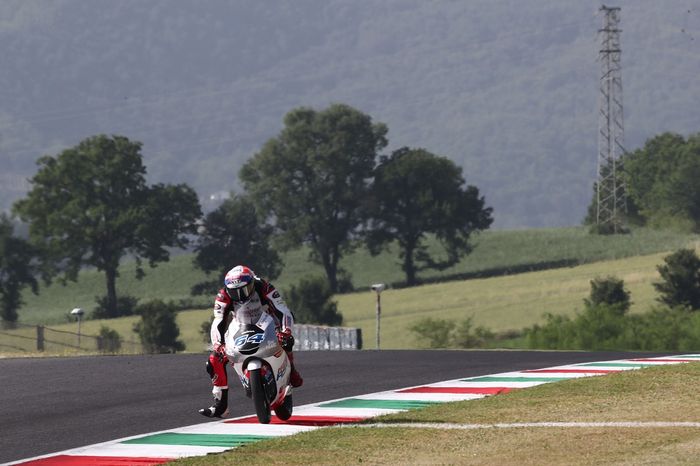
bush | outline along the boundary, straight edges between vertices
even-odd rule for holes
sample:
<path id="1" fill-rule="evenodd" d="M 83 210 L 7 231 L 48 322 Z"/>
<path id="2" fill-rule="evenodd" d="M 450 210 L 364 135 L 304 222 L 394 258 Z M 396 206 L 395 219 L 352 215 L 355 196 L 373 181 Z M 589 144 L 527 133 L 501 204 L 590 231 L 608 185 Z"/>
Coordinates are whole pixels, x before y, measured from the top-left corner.
<path id="1" fill-rule="evenodd" d="M 700 349 L 700 313 L 690 312 L 685 307 L 667 308 L 662 307 L 653 309 L 648 314 L 631 316 L 624 339 L 625 347 L 634 350 L 657 351 L 696 351 Z"/>
<path id="2" fill-rule="evenodd" d="M 584 304 L 588 307 L 604 304 L 611 305 L 618 305 L 623 314 L 629 310 L 631 304 L 629 291 L 624 288 L 624 281 L 615 277 L 609 276 L 603 279 L 597 278 L 591 281 L 591 289 L 589 298 L 584 299 Z"/>
<path id="3" fill-rule="evenodd" d="M 546 315 L 547 321 L 544 325 L 528 329 L 527 336 L 528 347 L 540 349 L 627 350 L 660 351 L 696 351 L 700 349 L 700 313 L 690 312 L 686 307 L 666 308 L 656 308 L 645 314 L 628 316 L 621 313 L 619 306 L 602 304 L 590 307 L 574 319 L 562 316 Z"/>
<path id="4" fill-rule="evenodd" d="M 598 304 L 600 305 L 588 306 L 574 321 L 574 326 L 576 333 L 574 342 L 576 348 L 590 350 L 608 350 L 621 348 L 621 337 L 625 328 L 625 312 L 622 304 Z"/>
<path id="5" fill-rule="evenodd" d="M 117 353 L 121 348 L 121 338 L 118 332 L 110 328 L 103 325 L 100 329 L 99 336 L 97 343 L 98 350 L 104 353 Z"/>
<path id="6" fill-rule="evenodd" d="M 287 296 L 289 305 L 298 323 L 303 323 L 336 326 L 342 324 L 342 314 L 338 311 L 336 302 L 331 301 L 332 293 L 326 279 L 319 277 L 302 279 L 297 286 L 292 286 Z"/>
<path id="7" fill-rule="evenodd" d="M 429 317 L 420 320 L 409 327 L 410 331 L 414 332 L 422 343 L 432 349 L 453 347 L 456 348 L 483 348 L 496 341 L 499 337 L 495 335 L 492 331 L 482 326 L 474 327 L 472 316 L 460 322 L 455 322 L 443 319 L 434 319 Z"/>
<path id="8" fill-rule="evenodd" d="M 473 321 L 473 317 L 469 317 L 456 325 L 451 331 L 450 340 L 452 346 L 459 348 L 483 348 L 496 339 L 496 335 L 490 330 L 482 326 L 474 328 Z"/>
<path id="9" fill-rule="evenodd" d="M 654 284 L 655 289 L 662 295 L 658 300 L 669 307 L 686 306 L 694 310 L 700 309 L 700 260 L 694 250 L 690 249 L 681 249 L 665 258 L 665 265 L 657 267 L 663 281 Z"/>
<path id="10" fill-rule="evenodd" d="M 128 296 L 117 296 L 117 315 L 111 315 L 107 308 L 107 296 L 96 297 L 97 307 L 95 307 L 91 315 L 91 319 L 107 319 L 133 315 L 135 314 L 138 302 L 138 298 L 126 295 Z"/>
<path id="11" fill-rule="evenodd" d="M 202 338 L 202 341 L 206 343 L 210 343 L 211 339 L 211 326 L 215 317 L 213 316 L 208 320 L 204 321 L 201 323 L 199 332 Z"/>
<path id="12" fill-rule="evenodd" d="M 548 313 L 544 315 L 546 323 L 542 325 L 537 325 L 525 330 L 528 348 L 547 349 L 561 349 L 565 348 L 574 349 L 576 332 L 574 324 L 569 317 Z"/>
<path id="13" fill-rule="evenodd" d="M 133 328 L 135 333 L 139 334 L 140 338 L 145 350 L 150 353 L 169 353 L 185 350 L 185 345 L 178 339 L 180 332 L 176 322 L 176 313 L 173 305 L 159 300 L 154 300 L 138 306 L 137 312 L 142 318 L 141 322 L 136 323 Z"/>
<path id="14" fill-rule="evenodd" d="M 416 333 L 418 340 L 424 343 L 427 343 L 428 347 L 433 349 L 438 348 L 445 348 L 450 346 L 450 332 L 455 324 L 445 319 L 435 319 L 428 317 L 418 321 L 409 327 L 409 330 Z"/>
<path id="15" fill-rule="evenodd" d="M 536 325 L 526 330 L 528 347 L 544 349 L 576 349 L 599 350 L 620 348 L 627 321 L 625 317 L 630 306 L 630 294 L 624 287 L 624 281 L 611 276 L 603 279 L 598 278 L 591 281 L 591 289 L 589 297 L 584 299 L 584 311 L 573 319 L 563 316 L 556 316 L 552 314 L 545 314 L 546 321 L 544 325 Z"/>

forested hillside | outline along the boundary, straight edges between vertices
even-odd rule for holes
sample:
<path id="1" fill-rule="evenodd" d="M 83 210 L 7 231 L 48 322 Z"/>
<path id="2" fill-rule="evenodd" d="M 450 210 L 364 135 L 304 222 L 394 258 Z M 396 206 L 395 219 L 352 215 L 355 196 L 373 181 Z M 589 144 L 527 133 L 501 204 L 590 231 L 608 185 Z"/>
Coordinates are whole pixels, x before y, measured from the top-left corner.
<path id="1" fill-rule="evenodd" d="M 348 103 L 389 126 L 389 151 L 402 146 L 422 147 L 459 163 L 469 184 L 477 185 L 494 211 L 495 228 L 575 225 L 582 221 L 592 193 L 597 153 L 598 48 L 599 2 L 574 0 L 425 1 L 421 0 L 337 0 L 245 2 L 179 0 L 99 2 L 84 0 L 5 0 L 0 3 L 0 164 L 0 208 L 5 209 L 25 193 L 38 156 L 57 153 L 97 133 L 119 134 L 144 143 L 143 152 L 150 182 L 186 182 L 203 198 L 240 187 L 237 175 L 241 165 L 281 130 L 283 115 L 297 106 L 325 107 L 334 102 Z M 686 135 L 700 131 L 700 80 L 700 13 L 691 1 L 624 0 L 614 4 L 622 7 L 622 56 L 627 148 L 634 149 L 659 132 L 673 131 Z"/>

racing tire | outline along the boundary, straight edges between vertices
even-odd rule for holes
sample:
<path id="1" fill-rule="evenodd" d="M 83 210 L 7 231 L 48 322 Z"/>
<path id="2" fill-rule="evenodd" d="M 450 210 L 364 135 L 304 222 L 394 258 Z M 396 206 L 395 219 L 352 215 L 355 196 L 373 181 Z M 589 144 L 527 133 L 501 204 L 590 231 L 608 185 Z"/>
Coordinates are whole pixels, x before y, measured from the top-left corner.
<path id="1" fill-rule="evenodd" d="M 291 418 L 293 409 L 293 405 L 292 394 L 286 396 L 282 404 L 275 409 L 275 415 L 281 420 L 286 421 Z"/>
<path id="2" fill-rule="evenodd" d="M 269 424 L 271 420 L 271 412 L 269 402 L 267 398 L 265 389 L 260 371 L 260 369 L 254 369 L 249 372 L 251 393 L 257 417 L 261 424 Z"/>

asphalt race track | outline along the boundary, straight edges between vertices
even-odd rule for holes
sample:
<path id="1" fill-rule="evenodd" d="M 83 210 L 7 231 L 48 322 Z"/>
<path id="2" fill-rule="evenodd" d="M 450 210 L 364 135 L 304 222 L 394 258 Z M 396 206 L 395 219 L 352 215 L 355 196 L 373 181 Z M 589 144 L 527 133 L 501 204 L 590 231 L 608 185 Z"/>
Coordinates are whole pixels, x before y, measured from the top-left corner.
<path id="1" fill-rule="evenodd" d="M 196 410 L 211 404 L 210 385 L 205 369 L 206 354 L 189 355 L 93 356 L 69 358 L 26 358 L 0 359 L 0 463 L 12 461 L 129 436 L 207 422 Z M 296 361 L 306 383 L 294 392 L 294 402 L 298 405 L 464 377 L 582 362 L 635 357 L 641 353 L 616 352 L 479 351 L 404 351 L 297 352 Z M 253 414 L 254 408 L 235 378 L 230 378 L 231 392 L 229 397 L 231 417 Z M 643 353 L 644 357 L 661 356 L 668 353 Z"/>

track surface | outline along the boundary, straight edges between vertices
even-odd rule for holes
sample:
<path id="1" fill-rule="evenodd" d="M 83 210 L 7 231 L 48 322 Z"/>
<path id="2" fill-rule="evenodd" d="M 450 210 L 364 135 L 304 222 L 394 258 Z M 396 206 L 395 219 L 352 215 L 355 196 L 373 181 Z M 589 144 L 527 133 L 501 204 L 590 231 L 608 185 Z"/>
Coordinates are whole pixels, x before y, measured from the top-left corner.
<path id="1" fill-rule="evenodd" d="M 0 463 L 12 461 L 129 436 L 207 422 L 196 410 L 210 404 L 210 384 L 205 369 L 206 354 L 193 355 L 111 356 L 64 358 L 32 358 L 0 359 Z M 294 393 L 295 404 L 299 405 L 464 377 L 590 361 L 636 357 L 641 353 L 615 352 L 478 351 L 406 351 L 297 352 L 297 364 L 305 379 L 305 385 Z M 255 411 L 234 378 L 230 377 L 231 389 L 229 397 L 231 416 L 242 416 Z M 645 357 L 665 355 L 669 353 L 643 353 Z"/>

